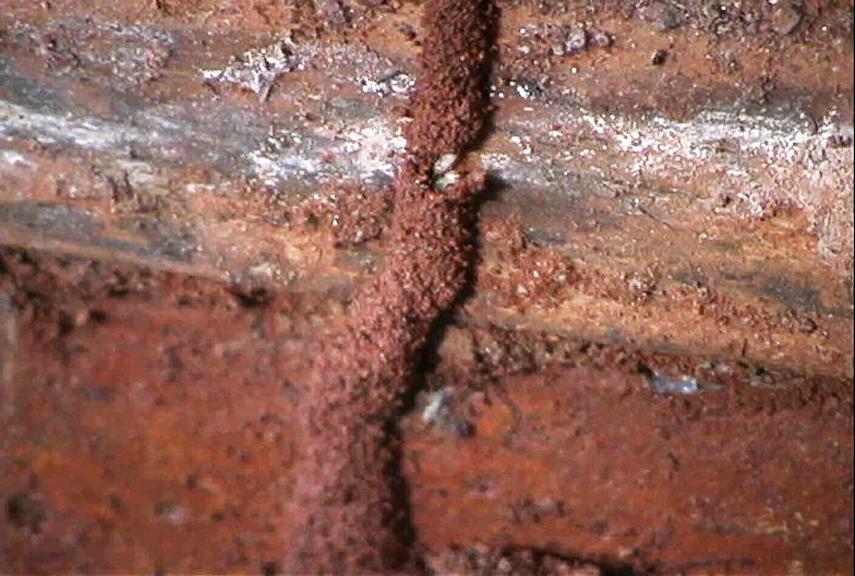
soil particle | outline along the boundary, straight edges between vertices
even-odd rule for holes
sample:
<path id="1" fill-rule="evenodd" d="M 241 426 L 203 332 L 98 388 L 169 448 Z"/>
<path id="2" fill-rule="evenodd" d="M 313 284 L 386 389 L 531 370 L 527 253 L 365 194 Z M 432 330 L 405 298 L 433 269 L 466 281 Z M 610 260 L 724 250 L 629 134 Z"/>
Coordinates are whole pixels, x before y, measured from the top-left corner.
<path id="1" fill-rule="evenodd" d="M 346 24 L 350 21 L 350 16 L 348 12 L 347 7 L 338 0 L 317 0 L 314 2 L 316 10 L 322 21 L 332 28 L 340 27 Z"/>
<path id="2" fill-rule="evenodd" d="M 292 225 L 306 227 L 319 227 L 330 233 L 334 246 L 354 246 L 378 238 L 389 227 L 392 199 L 392 191 L 388 189 L 372 190 L 343 188 L 334 190 L 328 194 L 315 196 L 293 208 L 288 215 L 288 220 Z"/>
<path id="3" fill-rule="evenodd" d="M 670 2 L 655 2 L 641 9 L 640 14 L 643 19 L 651 24 L 658 30 L 663 32 L 675 29 L 681 26 L 684 22 L 684 15 L 679 7 Z"/>
<path id="4" fill-rule="evenodd" d="M 427 398 L 424 407 L 421 412 L 421 418 L 423 423 L 437 427 L 456 438 L 466 438 L 474 435 L 475 429 L 464 413 L 462 403 L 455 392 L 454 388 L 447 386 L 432 392 Z"/>
<path id="5" fill-rule="evenodd" d="M 274 561 L 266 561 L 262 563 L 260 572 L 264 576 L 274 576 L 279 573 L 279 569 L 278 564 Z"/>
<path id="6" fill-rule="evenodd" d="M 604 573 L 595 565 L 578 561 L 566 560 L 556 556 L 530 551 L 494 551 L 482 546 L 465 549 L 452 549 L 436 554 L 429 555 L 426 560 L 429 574 L 463 574 L 475 576 L 509 575 L 524 576 L 599 576 Z"/>
<path id="7" fill-rule="evenodd" d="M 286 38 L 259 49 L 250 50 L 239 56 L 233 58 L 227 67 L 220 69 L 212 69 L 202 70 L 202 77 L 209 82 L 219 82 L 238 86 L 243 89 L 256 93 L 263 103 L 267 99 L 274 84 L 279 77 L 303 66 L 302 62 L 296 54 L 295 46 L 290 38 Z"/>
<path id="8" fill-rule="evenodd" d="M 32 535 L 39 535 L 42 531 L 42 525 L 47 518 L 46 509 L 44 504 L 41 499 L 26 492 L 19 492 L 6 499 L 6 517 L 7 521 L 17 528 L 29 530 Z"/>
<path id="9" fill-rule="evenodd" d="M 389 240 L 392 248 L 383 271 L 354 297 L 351 315 L 342 331 L 320 346 L 301 412 L 300 425 L 305 434 L 302 457 L 297 472 L 295 523 L 299 537 L 289 562 L 293 571 L 327 573 L 393 572 L 409 566 L 411 531 L 406 513 L 405 491 L 399 469 L 399 441 L 395 432 L 395 419 L 410 386 L 431 327 L 441 313 L 453 305 L 466 284 L 472 262 L 475 201 L 484 184 L 483 173 L 469 174 L 444 192 L 431 188 L 434 164 L 445 154 L 459 154 L 476 141 L 486 114 L 484 86 L 492 8 L 481 0 L 434 0 L 425 7 L 423 28 L 429 31 L 421 57 L 421 75 L 413 102 L 414 121 L 408 128 L 407 156 L 394 184 L 394 207 Z"/>
<path id="10" fill-rule="evenodd" d="M 564 43 L 564 54 L 568 54 L 571 55 L 579 53 L 585 50 L 588 44 L 588 37 L 587 32 L 584 28 L 576 26 L 578 27 L 572 27 L 568 32 L 567 37 Z"/>
<path id="11" fill-rule="evenodd" d="M 557 302 L 557 295 L 563 293 L 578 279 L 578 275 L 571 264 L 555 252 L 531 243 L 525 236 L 516 218 L 511 218 L 501 221 L 487 223 L 484 227 L 484 234 L 488 239 L 502 246 L 496 258 L 500 265 L 479 271 L 479 286 L 496 292 L 500 307 L 519 309 L 523 307 L 536 305 L 545 308 L 554 307 Z"/>
<path id="12" fill-rule="evenodd" d="M 802 18 L 801 6 L 785 0 L 775 4 L 772 10 L 770 17 L 772 29 L 779 35 L 788 35 L 794 32 L 801 22 Z"/>
<path id="13" fill-rule="evenodd" d="M 608 48 L 613 44 L 614 40 L 612 36 L 607 32 L 600 30 L 594 30 L 590 32 L 591 43 L 595 46 L 602 48 Z"/>

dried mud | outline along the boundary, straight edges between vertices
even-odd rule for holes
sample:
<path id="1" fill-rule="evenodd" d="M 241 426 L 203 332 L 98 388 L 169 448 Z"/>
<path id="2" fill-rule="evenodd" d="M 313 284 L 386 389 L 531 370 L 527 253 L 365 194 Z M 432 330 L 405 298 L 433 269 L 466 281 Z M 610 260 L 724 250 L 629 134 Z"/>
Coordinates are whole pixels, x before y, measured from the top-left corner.
<path id="1" fill-rule="evenodd" d="M 305 433 L 296 489 L 297 506 L 293 518 L 299 536 L 287 569 L 296 572 L 327 573 L 398 572 L 408 567 L 412 532 L 408 525 L 406 491 L 400 472 L 396 418 L 415 379 L 425 344 L 436 321 L 458 300 L 468 281 L 473 263 L 473 237 L 477 201 L 484 188 L 484 174 L 471 174 L 444 191 L 432 186 L 434 165 L 444 153 L 460 154 L 473 143 L 483 126 L 491 7 L 485 0 L 436 0 L 426 5 L 424 28 L 430 31 L 423 48 L 420 81 L 414 99 L 413 122 L 409 125 L 406 157 L 395 182 L 389 242 L 391 251 L 375 280 L 358 291 L 351 306 L 351 316 L 342 334 L 321 345 L 306 394 L 300 424 Z"/>
<path id="2" fill-rule="evenodd" d="M 388 1 L 160 0 L 6 0 L 0 18 L 0 245 L 0 265 L 0 573 L 282 573 L 298 568 L 421 570 L 442 574 L 851 573 L 852 567 L 852 2 L 599 2 L 499 1 L 498 50 L 434 38 L 433 34 L 479 39 L 487 20 L 447 20 L 454 5 Z M 453 172 L 471 172 L 454 189 L 434 192 L 436 159 L 462 150 L 489 110 L 492 124 L 479 156 L 459 154 Z M 476 219 L 465 199 L 479 185 L 478 160 L 495 185 Z M 467 64 L 494 57 L 487 101 Z M 426 328 L 467 283 L 472 295 L 443 316 L 444 332 Z M 435 234 L 413 241 L 427 220 Z M 404 318 L 383 313 L 391 307 L 413 312 Z M 459 52 L 472 60 L 446 66 Z"/>

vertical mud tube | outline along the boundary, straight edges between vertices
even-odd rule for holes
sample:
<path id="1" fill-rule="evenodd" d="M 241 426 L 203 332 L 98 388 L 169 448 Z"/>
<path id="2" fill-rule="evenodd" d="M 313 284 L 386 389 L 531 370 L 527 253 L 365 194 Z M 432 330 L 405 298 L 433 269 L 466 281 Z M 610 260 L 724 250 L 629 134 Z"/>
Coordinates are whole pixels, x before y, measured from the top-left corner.
<path id="1" fill-rule="evenodd" d="M 302 413 L 303 452 L 297 474 L 295 521 L 300 540 L 293 545 L 288 569 L 295 572 L 336 574 L 392 572 L 414 567 L 410 552 L 412 537 L 404 484 L 400 471 L 396 419 L 411 384 L 429 333 L 440 314 L 454 304 L 466 285 L 472 263 L 477 198 L 484 185 L 483 173 L 469 174 L 443 191 L 433 186 L 433 167 L 442 154 L 460 155 L 475 143 L 483 129 L 487 108 L 485 84 L 494 23 L 492 5 L 484 0 L 430 0 L 425 6 L 423 29 L 429 31 L 421 57 L 421 74 L 412 106 L 413 122 L 409 125 L 407 154 L 394 183 L 395 205 L 390 234 L 392 248 L 383 271 L 356 294 L 348 323 L 335 338 L 322 344 L 305 397 Z"/>

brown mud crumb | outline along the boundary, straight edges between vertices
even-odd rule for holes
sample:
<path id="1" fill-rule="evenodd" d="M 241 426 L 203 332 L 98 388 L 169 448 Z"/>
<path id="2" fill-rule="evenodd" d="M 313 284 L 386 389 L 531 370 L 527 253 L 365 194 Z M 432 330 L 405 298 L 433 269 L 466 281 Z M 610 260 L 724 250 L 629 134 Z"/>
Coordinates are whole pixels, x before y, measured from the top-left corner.
<path id="1" fill-rule="evenodd" d="M 337 189 L 325 194 L 310 198 L 299 204 L 287 214 L 288 223 L 293 227 L 317 229 L 330 235 L 333 245 L 337 247 L 358 245 L 379 238 L 388 228 L 391 215 L 392 194 L 391 190 Z"/>
<path id="2" fill-rule="evenodd" d="M 559 297 L 580 279 L 577 271 L 568 260 L 551 250 L 533 244 L 526 238 L 518 222 L 514 217 L 504 220 L 485 223 L 483 230 L 486 239 L 500 247 L 496 260 L 497 264 L 479 272 L 478 287 L 494 292 L 499 306 L 507 308 L 519 308 L 535 304 L 544 308 L 549 308 L 559 302 Z"/>
<path id="3" fill-rule="evenodd" d="M 426 562 L 429 573 L 438 575 L 453 574 L 463 574 L 477 576 L 600 576 L 604 573 L 595 565 L 576 561 L 567 560 L 554 556 L 531 551 L 509 551 L 497 552 L 484 547 L 475 547 L 464 550 L 450 549 L 437 554 L 427 555 Z"/>
<path id="4" fill-rule="evenodd" d="M 428 334 L 439 315 L 453 305 L 467 282 L 472 261 L 476 199 L 484 185 L 483 173 L 470 174 L 446 191 L 431 188 L 433 166 L 443 153 L 459 154 L 472 145 L 483 127 L 485 91 L 484 87 L 491 5 L 480 0 L 434 0 L 426 5 L 423 26 L 429 32 L 421 58 L 422 76 L 415 95 L 414 122 L 409 126 L 407 156 L 394 185 L 394 206 L 390 235 L 391 254 L 379 275 L 356 295 L 349 320 L 339 335 L 321 344 L 301 412 L 301 428 L 306 434 L 297 475 L 295 520 L 299 537 L 291 558 L 291 570 L 330 573 L 388 572 L 402 570 L 410 564 L 409 544 L 412 538 L 399 463 L 399 441 L 395 432 L 395 418 L 413 381 Z"/>

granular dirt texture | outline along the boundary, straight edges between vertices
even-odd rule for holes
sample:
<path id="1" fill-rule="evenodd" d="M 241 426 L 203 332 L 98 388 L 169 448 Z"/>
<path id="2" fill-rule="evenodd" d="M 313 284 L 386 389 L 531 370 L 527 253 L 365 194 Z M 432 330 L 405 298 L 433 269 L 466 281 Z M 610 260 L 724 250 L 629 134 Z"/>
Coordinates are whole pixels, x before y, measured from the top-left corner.
<path id="1" fill-rule="evenodd" d="M 484 174 L 472 173 L 447 190 L 439 191 L 431 187 L 432 168 L 441 153 L 460 153 L 473 144 L 483 127 L 484 71 L 488 41 L 489 5 L 479 0 L 434 0 L 425 5 L 424 28 L 430 30 L 421 59 L 422 75 L 415 97 L 415 118 L 409 129 L 407 155 L 394 185 L 394 208 L 390 233 L 391 252 L 381 273 L 355 295 L 350 318 L 342 331 L 330 341 L 321 343 L 301 412 L 301 428 L 305 436 L 301 463 L 298 467 L 294 517 L 299 541 L 295 543 L 288 567 L 291 571 L 340 574 L 391 572 L 414 569 L 409 548 L 412 537 L 407 514 L 406 490 L 399 469 L 399 451 L 395 420 L 413 380 L 429 334 L 438 317 L 455 303 L 468 281 L 472 262 L 477 196 L 484 186 Z"/>
<path id="2" fill-rule="evenodd" d="M 603 572 L 600 568 L 593 564 L 568 560 L 535 551 L 525 550 L 511 550 L 495 551 L 481 546 L 470 549 L 450 549 L 438 554 L 427 555 L 426 562 L 430 573 L 439 575 L 450 574 L 463 574 L 475 576 L 602 576 Z"/>
<path id="3" fill-rule="evenodd" d="M 490 58 L 490 52 L 496 24 L 496 12 L 488 0 L 442 0 L 430 2 L 426 5 L 422 27 L 428 34 L 423 43 L 421 58 L 421 73 L 412 105 L 414 120 L 406 132 L 409 153 L 419 172 L 427 172 L 440 155 L 459 152 L 472 145 L 483 128 L 488 111 L 488 92 L 484 89 Z"/>

